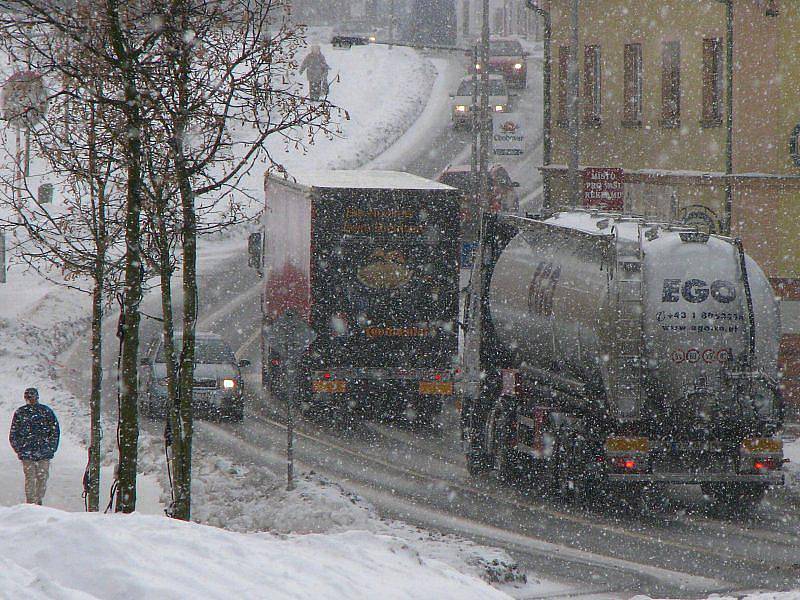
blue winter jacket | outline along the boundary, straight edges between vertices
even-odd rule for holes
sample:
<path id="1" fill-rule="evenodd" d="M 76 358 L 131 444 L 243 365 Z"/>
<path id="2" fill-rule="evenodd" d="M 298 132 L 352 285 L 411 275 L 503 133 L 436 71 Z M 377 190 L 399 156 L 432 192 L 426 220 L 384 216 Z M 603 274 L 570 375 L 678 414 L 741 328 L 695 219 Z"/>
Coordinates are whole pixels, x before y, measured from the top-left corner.
<path id="1" fill-rule="evenodd" d="M 27 404 L 18 408 L 14 414 L 9 436 L 10 443 L 20 460 L 35 460 L 52 459 L 59 445 L 60 433 L 59 425 L 55 414 L 48 406 L 38 403 L 33 405 Z"/>

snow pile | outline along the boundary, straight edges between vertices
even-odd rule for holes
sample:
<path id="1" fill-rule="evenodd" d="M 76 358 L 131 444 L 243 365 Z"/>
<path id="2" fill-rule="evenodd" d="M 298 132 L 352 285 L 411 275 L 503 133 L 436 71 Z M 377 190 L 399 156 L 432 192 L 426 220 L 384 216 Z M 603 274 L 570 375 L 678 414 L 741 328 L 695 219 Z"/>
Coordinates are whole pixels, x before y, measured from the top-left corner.
<path id="1" fill-rule="evenodd" d="M 296 478 L 296 489 L 290 492 L 285 489 L 285 476 L 276 476 L 274 472 L 263 468 L 236 465 L 224 459 L 201 454 L 195 461 L 194 500 L 193 518 L 197 521 L 241 532 L 267 531 L 286 534 L 333 533 L 360 530 L 400 538 L 424 556 L 435 558 L 466 574 L 479 577 L 490 583 L 519 585 L 527 583 L 526 574 L 520 571 L 516 562 L 505 551 L 476 544 L 458 537 L 434 533 L 400 522 L 381 518 L 373 506 L 358 495 L 314 472 L 300 473 Z"/>
<path id="2" fill-rule="evenodd" d="M 508 598 L 505 594 L 438 561 L 424 558 L 400 539 L 363 532 L 350 532 L 330 535 L 280 536 L 261 534 L 242 534 L 205 526 L 145 515 L 92 515 L 28 506 L 0 509 L 0 539 L 5 540 L 0 551 L 0 589 L 6 597 L 57 600 L 81 600 L 93 598 L 185 598 L 226 599 L 234 597 L 307 598 L 442 598 L 479 599 Z"/>
<path id="3" fill-rule="evenodd" d="M 784 447 L 784 452 L 785 458 L 789 458 L 790 462 L 785 464 L 784 469 L 786 473 L 786 485 L 792 488 L 796 489 L 800 488 L 800 437 L 789 442 L 785 442 Z"/>
<path id="4" fill-rule="evenodd" d="M 377 46 L 355 46 L 348 50 L 335 50 L 328 44 L 322 44 L 321 48 L 330 68 L 329 77 L 331 81 L 328 100 L 346 113 L 333 112 L 331 127 L 335 135 L 330 138 L 320 135 L 303 152 L 299 147 L 289 146 L 276 135 L 267 146 L 272 159 L 284 166 L 290 174 L 297 169 L 349 169 L 358 168 L 387 150 L 420 116 L 427 105 L 438 72 L 431 62 L 410 48 Z M 242 182 L 241 190 L 259 201 L 263 196 L 263 172 L 267 165 L 256 165 Z"/>
<path id="5" fill-rule="evenodd" d="M 31 386 L 39 388 L 42 403 L 50 405 L 59 419 L 62 432 L 60 447 L 52 463 L 45 503 L 69 510 L 83 510 L 81 483 L 87 456 L 89 417 L 87 403 L 67 391 L 56 380 L 57 371 L 70 373 L 69 365 L 60 364 L 57 358 L 70 342 L 86 331 L 90 307 L 89 296 L 57 286 L 44 280 L 38 275 L 11 269 L 8 274 L 8 282 L 0 287 L 0 379 L 4 392 L 0 397 L 0 434 L 7 435 L 14 410 L 24 403 L 22 397 L 24 389 Z M 12 505 L 24 500 L 22 468 L 9 444 L 0 442 L 0 505 Z M 140 487 L 140 508 L 149 512 L 160 512 L 158 484 L 154 479 L 143 478 Z M 111 480 L 113 434 L 106 439 L 103 476 L 106 482 Z M 83 351 L 87 351 L 88 339 Z"/>

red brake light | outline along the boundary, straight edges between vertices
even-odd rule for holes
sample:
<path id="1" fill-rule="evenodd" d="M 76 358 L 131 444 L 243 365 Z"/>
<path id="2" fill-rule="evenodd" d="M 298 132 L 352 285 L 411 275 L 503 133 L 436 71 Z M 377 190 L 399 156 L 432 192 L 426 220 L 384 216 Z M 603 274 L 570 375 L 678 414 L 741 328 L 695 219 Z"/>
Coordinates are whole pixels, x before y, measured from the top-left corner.
<path id="1" fill-rule="evenodd" d="M 765 468 L 767 468 L 766 467 L 765 463 L 761 462 L 755 462 L 754 467 L 757 470 L 761 470 Z"/>
<path id="2" fill-rule="evenodd" d="M 437 381 L 441 381 L 442 377 L 440 374 L 436 374 L 435 376 L 435 380 Z"/>
<path id="3" fill-rule="evenodd" d="M 624 467 L 629 470 L 635 469 L 636 465 L 635 461 L 631 460 L 627 460 L 626 462 L 625 460 Z"/>
<path id="4" fill-rule="evenodd" d="M 331 374 L 329 373 L 325 373 L 323 377 L 326 379 L 330 379 L 331 378 Z"/>

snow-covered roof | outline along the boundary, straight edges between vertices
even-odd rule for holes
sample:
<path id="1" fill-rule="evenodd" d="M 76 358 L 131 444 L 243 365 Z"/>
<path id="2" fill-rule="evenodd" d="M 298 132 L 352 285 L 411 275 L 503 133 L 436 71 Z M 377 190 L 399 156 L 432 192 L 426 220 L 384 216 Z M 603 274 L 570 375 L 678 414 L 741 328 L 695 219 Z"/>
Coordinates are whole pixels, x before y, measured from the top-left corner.
<path id="1" fill-rule="evenodd" d="M 311 171 L 292 171 L 286 180 L 299 186 L 321 188 L 391 189 L 412 190 L 453 190 L 454 188 L 437 182 L 404 172 L 371 170 L 315 170 Z M 282 176 L 272 174 L 269 179 L 279 181 L 283 180 Z"/>

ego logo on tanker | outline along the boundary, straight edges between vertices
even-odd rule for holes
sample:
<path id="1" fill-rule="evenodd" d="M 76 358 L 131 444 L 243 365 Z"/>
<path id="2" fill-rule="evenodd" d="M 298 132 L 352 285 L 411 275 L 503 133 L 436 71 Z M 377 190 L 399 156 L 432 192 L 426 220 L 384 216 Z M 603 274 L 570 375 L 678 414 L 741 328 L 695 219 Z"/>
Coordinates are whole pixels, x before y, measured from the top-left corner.
<path id="1" fill-rule="evenodd" d="M 662 302 L 679 302 L 681 297 L 689 303 L 703 303 L 710 297 L 721 303 L 729 303 L 734 301 L 736 297 L 736 288 L 733 283 L 723 280 L 716 280 L 709 285 L 706 281 L 699 279 L 689 279 L 685 281 L 678 279 L 665 279 L 663 285 Z"/>

